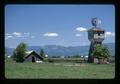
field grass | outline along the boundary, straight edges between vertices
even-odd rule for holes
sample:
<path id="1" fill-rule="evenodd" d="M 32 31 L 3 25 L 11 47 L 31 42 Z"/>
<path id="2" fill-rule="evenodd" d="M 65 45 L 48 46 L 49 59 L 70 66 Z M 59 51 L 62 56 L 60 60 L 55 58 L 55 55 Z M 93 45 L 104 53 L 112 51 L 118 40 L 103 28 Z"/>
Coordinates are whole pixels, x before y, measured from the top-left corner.
<path id="1" fill-rule="evenodd" d="M 113 79 L 115 76 L 115 65 L 114 63 L 108 64 L 97 64 L 79 63 L 65 62 L 51 63 L 47 62 L 39 63 L 19 63 L 8 61 L 6 61 L 5 64 L 5 75 L 6 79 Z"/>

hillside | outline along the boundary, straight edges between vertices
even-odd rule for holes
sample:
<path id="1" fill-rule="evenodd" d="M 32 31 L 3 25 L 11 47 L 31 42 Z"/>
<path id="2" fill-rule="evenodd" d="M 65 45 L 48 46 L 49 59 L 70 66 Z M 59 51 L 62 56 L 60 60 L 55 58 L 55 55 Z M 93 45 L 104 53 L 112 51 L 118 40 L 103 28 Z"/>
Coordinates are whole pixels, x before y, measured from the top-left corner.
<path id="1" fill-rule="evenodd" d="M 62 55 L 67 56 L 71 56 L 76 54 L 83 55 L 88 55 L 89 47 L 90 46 L 71 46 L 67 47 L 58 45 L 47 45 L 43 46 L 30 46 L 29 45 L 28 50 L 33 50 L 39 53 L 41 51 L 39 50 L 43 48 L 46 54 L 48 54 L 50 56 L 64 56 Z M 115 54 L 115 44 L 113 43 L 105 43 L 104 45 L 108 46 L 110 53 L 111 51 L 112 56 L 116 55 Z M 11 55 L 13 51 L 13 48 L 10 48 L 6 47 L 5 50 L 6 54 Z"/>

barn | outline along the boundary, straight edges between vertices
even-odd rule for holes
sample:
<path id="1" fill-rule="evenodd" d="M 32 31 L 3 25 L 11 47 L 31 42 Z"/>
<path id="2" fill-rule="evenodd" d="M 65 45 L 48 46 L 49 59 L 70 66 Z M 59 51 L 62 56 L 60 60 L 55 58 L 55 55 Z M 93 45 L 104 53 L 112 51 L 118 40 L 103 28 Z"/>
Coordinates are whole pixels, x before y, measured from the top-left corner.
<path id="1" fill-rule="evenodd" d="M 39 55 L 34 51 L 30 51 L 26 52 L 28 54 L 24 57 L 24 61 L 27 62 L 32 62 L 43 61 L 43 57 L 42 57 Z"/>

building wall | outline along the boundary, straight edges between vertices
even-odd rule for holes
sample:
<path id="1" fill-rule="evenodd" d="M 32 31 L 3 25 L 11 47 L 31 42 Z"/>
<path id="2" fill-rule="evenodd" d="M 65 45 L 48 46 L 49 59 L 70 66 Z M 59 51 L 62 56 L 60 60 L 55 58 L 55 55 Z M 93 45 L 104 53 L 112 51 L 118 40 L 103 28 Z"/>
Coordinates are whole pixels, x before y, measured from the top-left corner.
<path id="1" fill-rule="evenodd" d="M 25 61 L 30 62 L 32 62 L 32 56 L 34 55 L 30 55 L 29 57 L 25 59 Z M 35 61 L 40 61 L 42 59 L 40 59 L 36 56 L 34 54 Z"/>

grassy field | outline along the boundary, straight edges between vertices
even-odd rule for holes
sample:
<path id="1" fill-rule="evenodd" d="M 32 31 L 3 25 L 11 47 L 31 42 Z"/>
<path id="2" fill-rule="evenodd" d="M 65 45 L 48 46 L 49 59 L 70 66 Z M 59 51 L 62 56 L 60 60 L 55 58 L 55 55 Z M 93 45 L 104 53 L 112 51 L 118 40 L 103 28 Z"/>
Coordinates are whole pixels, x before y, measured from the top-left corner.
<path id="1" fill-rule="evenodd" d="M 9 61 L 6 61 L 5 64 L 5 75 L 6 79 L 113 79 L 115 76 L 115 65 L 114 63 L 108 64 L 97 64 L 79 63 L 66 62 L 50 63 L 46 62 L 40 63 L 17 63 Z"/>

